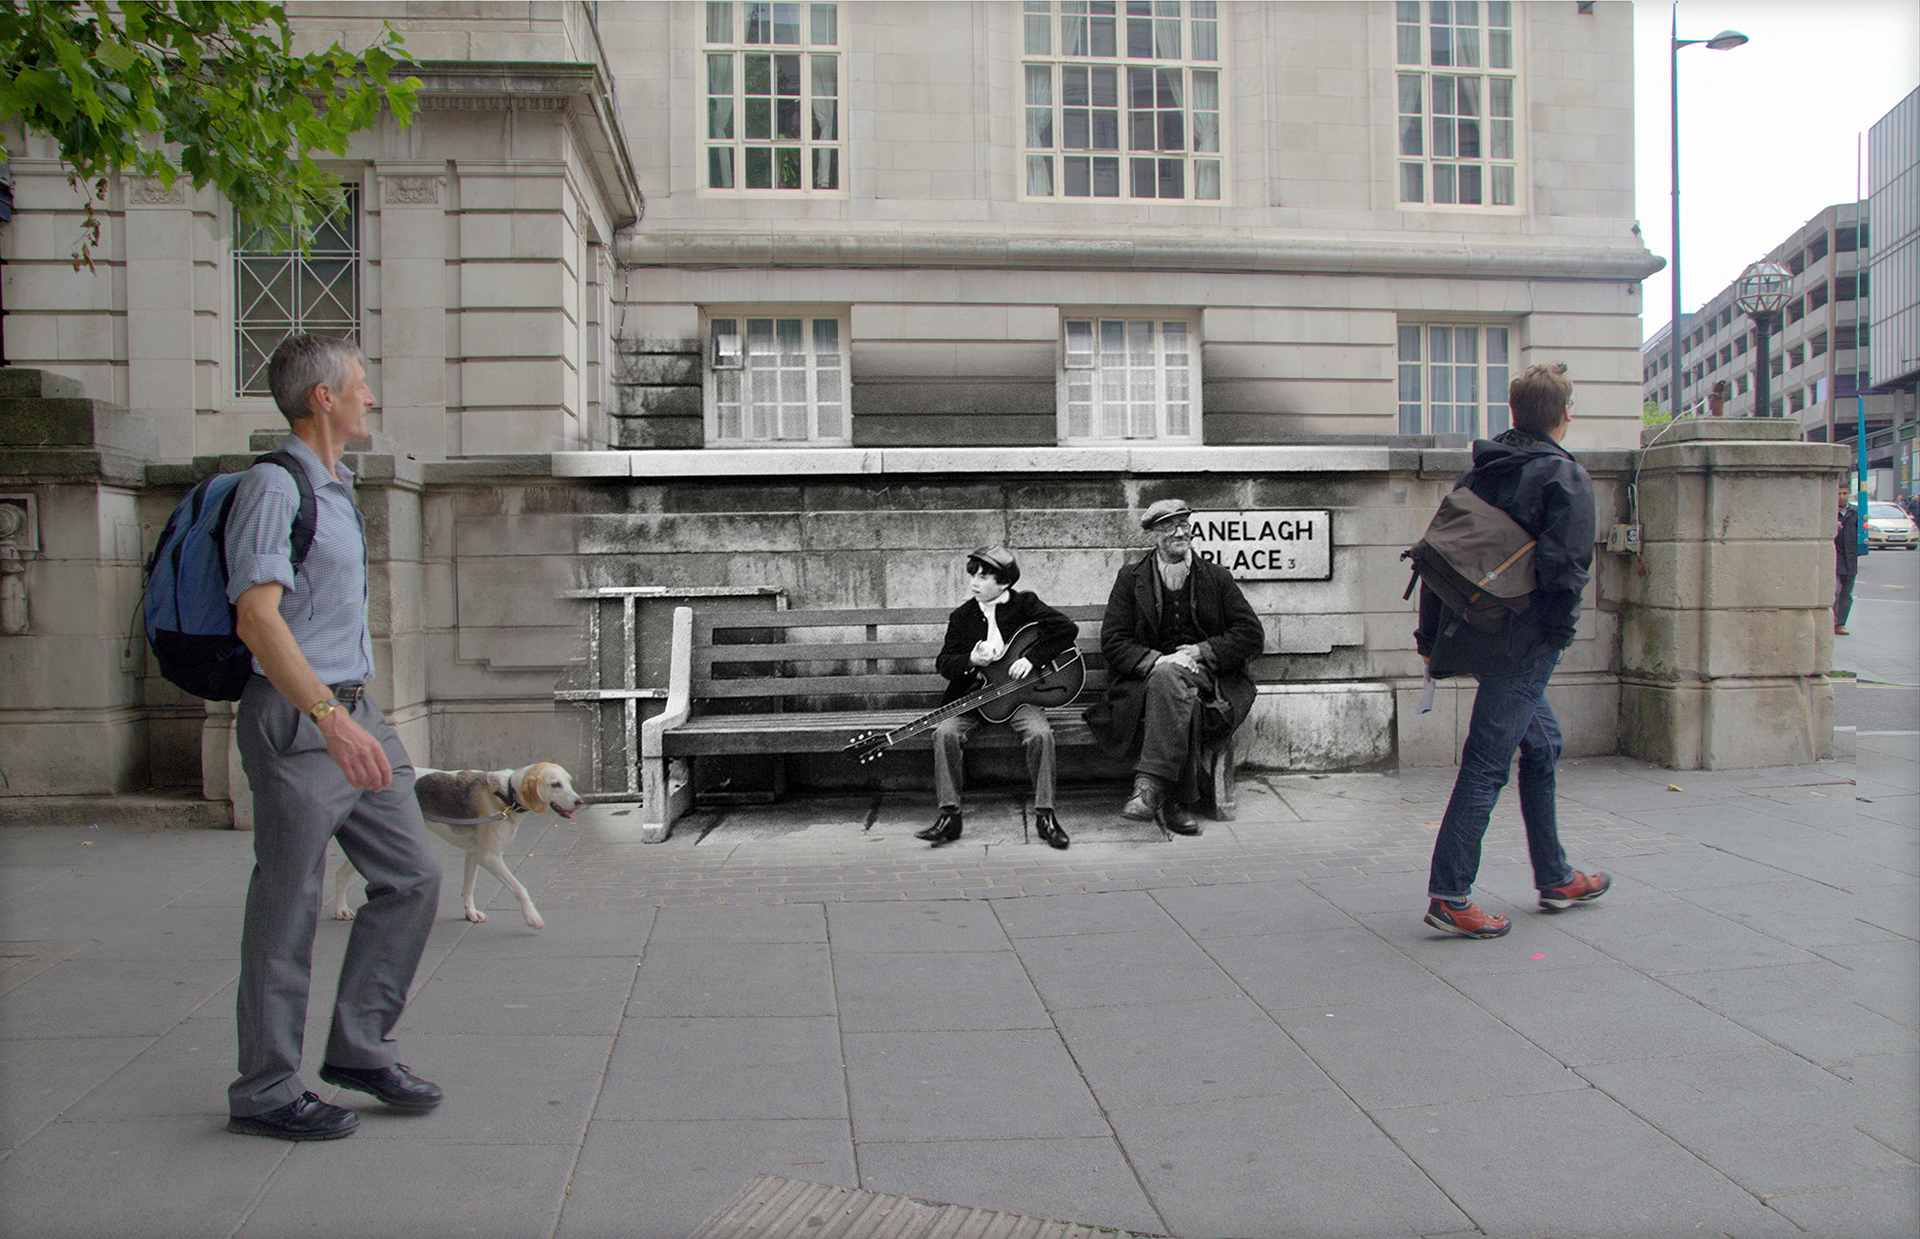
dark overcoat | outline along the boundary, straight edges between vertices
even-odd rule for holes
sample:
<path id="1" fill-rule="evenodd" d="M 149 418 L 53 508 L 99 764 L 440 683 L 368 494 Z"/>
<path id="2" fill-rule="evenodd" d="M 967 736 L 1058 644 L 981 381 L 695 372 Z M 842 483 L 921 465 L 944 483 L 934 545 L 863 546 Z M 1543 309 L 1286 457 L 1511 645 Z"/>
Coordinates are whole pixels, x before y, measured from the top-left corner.
<path id="1" fill-rule="evenodd" d="M 1079 629 L 1073 621 L 1029 591 L 1008 590 L 998 607 L 996 621 L 1002 640 L 1011 642 L 1019 631 L 1032 623 L 1040 625 L 1035 643 L 1026 655 L 1037 669 L 1075 645 Z M 987 634 L 986 619 L 979 604 L 971 599 L 951 611 L 942 649 L 935 659 L 936 670 L 950 681 L 941 703 L 948 704 L 983 686 L 985 681 L 978 668 L 971 664 L 971 651 Z"/>
<path id="2" fill-rule="evenodd" d="M 1158 654 L 1170 653 L 1178 644 L 1163 633 L 1152 552 L 1119 570 L 1102 618 L 1101 645 L 1109 676 L 1108 697 L 1112 735 L 1122 743 L 1130 741 L 1138 726 L 1145 695 L 1145 678 Z M 1195 623 L 1204 635 L 1199 658 L 1213 673 L 1218 694 L 1230 703 L 1235 728 L 1249 715 L 1257 690 L 1246 666 L 1263 650 L 1265 632 L 1257 614 L 1228 570 L 1195 555 L 1190 579 Z"/>

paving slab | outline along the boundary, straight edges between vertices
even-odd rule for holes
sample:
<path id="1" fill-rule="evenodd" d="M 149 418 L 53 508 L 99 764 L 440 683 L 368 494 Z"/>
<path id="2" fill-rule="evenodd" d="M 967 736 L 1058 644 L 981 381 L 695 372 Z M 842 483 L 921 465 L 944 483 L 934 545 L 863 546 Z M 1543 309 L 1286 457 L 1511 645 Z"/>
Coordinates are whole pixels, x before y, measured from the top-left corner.
<path id="1" fill-rule="evenodd" d="M 1155 901 L 1189 934 L 1199 940 L 1255 935 L 1284 934 L 1307 930 L 1348 928 L 1354 924 L 1350 916 L 1308 888 L 1294 883 L 1262 883 L 1161 890 L 1154 894 Z"/>
<path id="2" fill-rule="evenodd" d="M 849 1187 L 858 1186 L 852 1142 L 845 1121 L 798 1120 L 762 1121 L 596 1121 L 591 1125 L 566 1188 L 554 1239 L 684 1239 L 758 1174 L 766 1174 Z"/>
<path id="3" fill-rule="evenodd" d="M 1350 1006 L 1320 1013 L 1309 1009 L 1279 1013 L 1280 1025 L 1333 1081 L 1368 1112 L 1384 1108 L 1452 1102 L 1494 1096 L 1560 1092 L 1585 1087 L 1576 1075 L 1465 996 L 1457 994 Z"/>
<path id="4" fill-rule="evenodd" d="M 757 943 L 749 945 L 680 942 L 650 946 L 640 964 L 626 1012 L 634 1016 L 831 1016 L 835 1012 L 828 950 L 824 943 Z"/>
<path id="5" fill-rule="evenodd" d="M 844 1033 L 843 1042 L 854 1135 L 861 1143 L 923 1140 L 1101 1136 L 1109 1133 L 1098 1106 L 1056 1032 L 1049 1030 Z"/>
<path id="6" fill-rule="evenodd" d="M 917 952 L 897 954 L 857 953 L 835 964 L 835 984 L 840 1026 L 850 1032 L 1017 1029 L 1051 1028 L 1052 1023 L 1021 961 L 1010 949 L 997 952 Z"/>
<path id="7" fill-rule="evenodd" d="M 454 1033 L 483 1029 L 490 1032 L 529 1035 L 542 1034 L 609 1035 L 615 1032 L 633 980 L 634 964 L 630 958 L 486 958 L 455 956 L 442 961 L 419 988 L 407 1007 L 405 1025 L 408 1031 Z"/>
<path id="8" fill-rule="evenodd" d="M 1455 985 L 1480 1006 L 1560 1062 L 1570 1066 L 1695 1054 L 1711 1050 L 1756 1048 L 1765 1044 L 1763 1038 L 1670 987 L 1617 964 L 1604 963 L 1589 967 L 1568 968 L 1522 975 L 1481 975 L 1456 978 Z"/>
<path id="9" fill-rule="evenodd" d="M 1081 1007 L 1159 1002 L 1189 1002 L 1236 994 L 1237 986 L 1192 939 L 1176 928 L 1157 930 L 1027 939 L 1018 944 L 1019 956 L 1043 1002 L 1053 1011 Z"/>
<path id="10" fill-rule="evenodd" d="M 446 1100 L 429 1115 L 416 1118 L 386 1109 L 372 1096 L 349 1090 L 331 1090 L 330 1101 L 359 1111 L 364 1123 L 353 1139 L 385 1139 L 495 1145 L 563 1145 L 577 1147 L 596 1108 L 614 1039 L 608 1036 L 506 1034 L 480 1031 L 468 1033 L 408 1033 L 402 1051 L 407 1061 L 445 1090 Z"/>
<path id="11" fill-rule="evenodd" d="M 624 1022 L 610 1061 L 600 1063 L 605 1085 L 592 1110 L 597 1118 L 610 1120 L 779 1119 L 846 1119 L 847 1103 L 838 1028 L 830 1017 L 631 1018 Z"/>
<path id="12" fill-rule="evenodd" d="M 1107 1109 L 1189 1103 L 1257 1095 L 1273 1095 L 1327 1088 L 1330 1079 L 1268 1015 L 1245 996 L 1190 1002 L 1105 1006 L 1062 1011 L 1056 1017 L 1063 1039 L 1093 1093 Z"/>
<path id="13" fill-rule="evenodd" d="M 1798 1235 L 1797 1226 L 1597 1088 L 1572 1092 L 1531 1096 L 1491 1097 L 1455 1105 L 1385 1110 L 1374 1115 L 1387 1134 L 1427 1175 L 1448 1186 L 1449 1197 L 1483 1234 L 1500 1239 L 1533 1239 L 1544 1236 L 1644 1237 L 1706 1234 L 1740 1236 Z"/>
<path id="14" fill-rule="evenodd" d="M 1767 936 L 1730 919 L 1694 905 L 1676 900 L 1637 907 L 1631 917 L 1590 915 L 1600 909 L 1598 904 L 1567 910 L 1582 914 L 1552 917 L 1554 927 L 1651 976 L 1814 961 L 1814 954 Z"/>
<path id="15" fill-rule="evenodd" d="M 1860 1170 L 1887 1162 L 1889 1151 L 1883 1144 L 1853 1129 L 1857 1086 L 1782 1049 L 1765 1048 L 1586 1066 L 1579 1073 L 1635 1114 L 1677 1140 L 1698 1157 L 1758 1197 L 1836 1188 L 1855 1181 Z"/>
<path id="16" fill-rule="evenodd" d="M 1170 1234 L 1197 1236 L 1425 1236 L 1472 1230 L 1472 1223 L 1441 1188 L 1398 1149 L 1379 1126 L 1336 1089 L 1181 1105 L 1130 1108 L 1112 1112 L 1113 1125 Z"/>
<path id="17" fill-rule="evenodd" d="M 994 906 L 983 902 L 953 900 L 882 904 L 825 904 L 827 921 L 835 953 L 868 953 L 1006 951 L 1012 949 Z"/>
<path id="18" fill-rule="evenodd" d="M 561 1205 L 576 1152 L 572 1145 L 505 1145 L 357 1139 L 295 1146 L 252 1208 L 235 1239 L 279 1239 L 284 1236 L 392 1234 L 395 1226 L 392 1191 L 355 1191 L 353 1184 L 382 1183 L 402 1185 L 407 1214 L 421 1231 L 442 1225 L 444 1234 L 508 1235 L 544 1234 Z"/>
<path id="19" fill-rule="evenodd" d="M 1913 1028 L 1889 1019 L 1854 1001 L 1856 975 L 1826 960 L 1813 963 L 1687 974 L 1662 978 L 1664 984 L 1753 1033 L 1818 1065 L 1834 1067 L 1863 1056 L 1896 1053 L 1912 1048 L 1915 1038 Z"/>
<path id="20" fill-rule="evenodd" d="M 0 1149 L 13 1150 L 116 1073 L 157 1039 L 146 1037 L 110 1037 L 88 1038 L 61 1037 L 34 1039 L 13 1039 L 0 1044 Z"/>
<path id="21" fill-rule="evenodd" d="M 1358 925 L 1347 928 L 1312 931 L 1277 937 L 1246 937 L 1210 940 L 1205 945 L 1209 956 L 1250 998 L 1266 1011 L 1275 1013 L 1302 1008 L 1331 1009 L 1350 1004 L 1378 1001 L 1384 994 L 1396 997 L 1439 996 L 1452 992 L 1444 981 L 1369 930 Z"/>

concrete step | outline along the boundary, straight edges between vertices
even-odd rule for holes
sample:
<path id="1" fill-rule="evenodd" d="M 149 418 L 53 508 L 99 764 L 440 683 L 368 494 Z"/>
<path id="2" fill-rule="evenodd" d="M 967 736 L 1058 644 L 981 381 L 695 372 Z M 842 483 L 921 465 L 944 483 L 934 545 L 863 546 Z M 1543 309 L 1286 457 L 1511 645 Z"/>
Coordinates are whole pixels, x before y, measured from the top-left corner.
<path id="1" fill-rule="evenodd" d="M 180 829 L 232 829 L 231 805 L 223 801 L 207 801 L 195 793 L 181 792 L 150 792 L 103 796 L 49 797 L 0 797 L 0 827 L 39 826 L 102 826 Z"/>
<path id="2" fill-rule="evenodd" d="M 0 368 L 0 398 L 13 397 L 48 398 L 79 398 L 85 394 L 79 380 L 37 369 L 7 366 Z"/>

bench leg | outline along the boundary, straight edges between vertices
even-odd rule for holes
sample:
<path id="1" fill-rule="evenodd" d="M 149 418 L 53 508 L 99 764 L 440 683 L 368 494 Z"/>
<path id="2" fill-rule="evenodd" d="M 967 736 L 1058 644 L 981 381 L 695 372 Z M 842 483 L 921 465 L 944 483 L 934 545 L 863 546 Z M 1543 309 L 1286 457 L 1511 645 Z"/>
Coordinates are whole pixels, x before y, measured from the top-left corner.
<path id="1" fill-rule="evenodd" d="M 692 796 L 691 778 L 683 763 L 665 758 L 643 762 L 643 780 L 641 812 L 641 842 L 646 843 L 661 843 L 669 837 L 673 822 L 690 808 Z"/>
<path id="2" fill-rule="evenodd" d="M 1237 818 L 1237 798 L 1235 778 L 1235 760 L 1232 741 L 1230 736 L 1225 742 L 1209 750 L 1205 755 L 1206 776 L 1211 791 L 1215 820 L 1232 821 Z"/>

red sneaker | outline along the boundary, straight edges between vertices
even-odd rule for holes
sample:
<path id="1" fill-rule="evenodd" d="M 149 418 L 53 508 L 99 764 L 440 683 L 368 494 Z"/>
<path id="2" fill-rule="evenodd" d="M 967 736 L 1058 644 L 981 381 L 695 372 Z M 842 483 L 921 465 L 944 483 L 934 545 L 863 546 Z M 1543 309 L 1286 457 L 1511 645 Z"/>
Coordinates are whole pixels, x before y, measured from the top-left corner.
<path id="1" fill-rule="evenodd" d="M 1464 909 L 1454 909 L 1442 900 L 1432 900 L 1425 918 L 1425 923 L 1446 933 L 1478 939 L 1497 938 L 1508 933 L 1511 926 L 1509 918 L 1489 914 L 1471 903 Z"/>
<path id="2" fill-rule="evenodd" d="M 1543 889 L 1539 892 L 1541 907 L 1553 909 L 1565 909 L 1577 902 L 1592 901 L 1610 890 L 1611 878 L 1605 873 L 1586 874 L 1576 871 L 1572 879 L 1558 887 Z"/>

